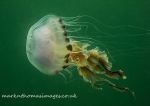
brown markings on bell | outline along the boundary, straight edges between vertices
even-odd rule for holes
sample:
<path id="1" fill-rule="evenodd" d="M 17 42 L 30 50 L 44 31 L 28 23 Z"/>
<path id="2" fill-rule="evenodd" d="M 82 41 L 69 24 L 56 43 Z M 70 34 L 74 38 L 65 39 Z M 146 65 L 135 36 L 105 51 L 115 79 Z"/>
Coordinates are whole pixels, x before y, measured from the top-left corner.
<path id="1" fill-rule="evenodd" d="M 63 22 L 63 21 L 60 17 L 59 20 L 58 20 L 61 25 Z"/>
<path id="2" fill-rule="evenodd" d="M 65 30 L 64 32 L 64 36 L 67 36 L 67 32 Z"/>
<path id="3" fill-rule="evenodd" d="M 65 63 L 68 63 L 69 61 L 67 57 L 65 60 Z"/>
<path id="4" fill-rule="evenodd" d="M 69 44 L 66 46 L 67 50 L 72 51 L 72 46 L 73 45 Z"/>
<path id="5" fill-rule="evenodd" d="M 67 27 L 63 24 L 63 20 L 61 18 L 58 20 L 61 25 L 63 26 L 60 26 L 64 29 Z"/>
<path id="6" fill-rule="evenodd" d="M 64 65 L 62 68 L 64 69 L 68 67 L 70 65 Z"/>
<path id="7" fill-rule="evenodd" d="M 64 62 L 67 63 L 69 62 L 69 59 L 68 59 L 70 55 L 69 52 L 65 57 L 65 58 Z"/>
<path id="8" fill-rule="evenodd" d="M 66 29 L 66 26 L 62 24 L 62 28 L 65 29 Z"/>
<path id="9" fill-rule="evenodd" d="M 65 40 L 68 44 L 70 41 L 70 39 L 66 37 Z"/>
<path id="10" fill-rule="evenodd" d="M 64 31 L 63 35 L 65 36 L 65 41 L 68 43 L 70 41 L 68 37 L 67 39 L 67 32 L 65 30 L 66 27 L 63 23 L 63 21 L 60 17 L 59 22 L 61 25 Z"/>
<path id="11" fill-rule="evenodd" d="M 65 57 L 65 58 L 64 62 L 66 63 L 70 62 L 69 61 L 68 57 L 69 59 L 69 55 L 68 53 Z"/>
<path id="12" fill-rule="evenodd" d="M 66 56 L 65 54 L 65 58 L 68 58 L 70 56 L 69 52 Z"/>
<path id="13" fill-rule="evenodd" d="M 67 28 L 66 27 L 63 23 L 63 20 L 61 19 L 59 19 L 59 23 L 61 24 L 63 29 Z"/>

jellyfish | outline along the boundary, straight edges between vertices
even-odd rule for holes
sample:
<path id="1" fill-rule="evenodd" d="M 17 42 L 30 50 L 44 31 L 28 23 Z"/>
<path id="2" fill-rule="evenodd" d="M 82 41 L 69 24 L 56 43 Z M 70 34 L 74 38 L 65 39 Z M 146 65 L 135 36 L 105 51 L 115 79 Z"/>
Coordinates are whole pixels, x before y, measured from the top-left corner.
<path id="1" fill-rule="evenodd" d="M 89 42 L 85 43 L 81 41 L 76 40 L 71 37 L 73 35 L 69 35 L 69 32 L 73 31 L 77 31 L 81 29 L 78 26 L 78 17 L 60 17 L 56 15 L 46 15 L 33 25 L 30 29 L 27 36 L 26 47 L 26 52 L 28 59 L 32 65 L 38 69 L 41 72 L 48 75 L 56 75 L 61 73 L 70 66 L 74 66 L 76 67 L 79 74 L 79 76 L 81 76 L 85 82 L 89 83 L 93 88 L 100 89 L 104 84 L 123 92 L 129 92 L 132 94 L 134 94 L 133 90 L 132 92 L 128 87 L 123 87 L 116 84 L 110 81 L 109 79 L 121 79 L 123 80 L 127 78 L 123 71 L 121 69 L 117 71 L 113 71 L 112 68 L 112 64 L 109 60 L 108 56 L 106 52 L 101 50 L 97 47 L 89 49 L 90 45 Z M 72 26 L 76 28 L 69 30 L 69 27 L 73 27 Z"/>

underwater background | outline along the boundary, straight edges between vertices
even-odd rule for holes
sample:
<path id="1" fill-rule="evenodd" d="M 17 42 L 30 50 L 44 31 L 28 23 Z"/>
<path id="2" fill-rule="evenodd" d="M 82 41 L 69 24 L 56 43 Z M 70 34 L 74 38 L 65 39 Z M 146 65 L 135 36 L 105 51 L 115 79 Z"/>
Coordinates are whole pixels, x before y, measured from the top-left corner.
<path id="1" fill-rule="evenodd" d="M 0 72 L 0 105 L 3 106 L 7 105 L 22 106 L 30 105 L 43 106 L 89 106 L 93 105 L 94 106 L 133 106 L 150 105 L 150 70 L 149 65 L 150 61 L 150 1 L 148 0 L 1 0 L 0 3 Z M 102 86 L 103 90 L 97 91 L 99 90 L 94 89 L 88 84 L 84 82 L 82 78 L 78 75 L 77 71 L 73 72 L 73 77 L 67 83 L 62 77 L 58 75 L 54 76 L 48 76 L 41 73 L 29 63 L 28 59 L 27 59 L 25 47 L 26 47 L 26 38 L 30 27 L 41 18 L 48 14 L 55 14 L 59 16 L 70 17 L 86 15 L 94 17 L 94 19 L 88 18 L 82 19 L 81 22 L 84 21 L 89 22 L 93 24 L 99 28 L 99 30 L 89 29 L 84 37 L 91 38 L 98 41 L 90 45 L 94 48 L 97 46 L 101 48 L 104 44 L 112 58 L 111 60 L 113 64 L 113 69 L 116 70 L 121 68 L 127 76 L 127 80 L 121 80 L 113 81 L 121 85 L 126 86 L 135 92 L 135 99 L 130 94 L 126 93 L 119 92 L 111 88 L 106 86 Z M 36 94 L 48 94 L 76 94 L 78 98 L 74 99 L 53 99 L 47 98 L 43 99 L 35 98 L 16 98 L 2 98 L 2 94 Z"/>

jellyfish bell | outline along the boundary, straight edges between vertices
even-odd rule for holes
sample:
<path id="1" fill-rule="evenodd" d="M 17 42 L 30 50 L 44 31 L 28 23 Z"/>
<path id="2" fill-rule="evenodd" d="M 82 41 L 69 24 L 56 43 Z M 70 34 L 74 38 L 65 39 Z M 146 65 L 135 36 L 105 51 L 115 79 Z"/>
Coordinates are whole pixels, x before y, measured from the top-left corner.
<path id="1" fill-rule="evenodd" d="M 67 44 L 65 40 L 65 35 L 64 37 L 65 32 L 62 23 L 60 22 L 60 18 L 54 15 L 47 15 L 41 19 L 31 27 L 29 31 L 27 36 L 26 47 L 26 51 L 28 59 L 32 65 L 36 67 L 39 71 L 45 74 L 52 75 L 56 74 L 64 68 L 61 68 L 65 65 L 64 61 L 64 57 L 67 55 L 68 51 L 66 47 Z"/>

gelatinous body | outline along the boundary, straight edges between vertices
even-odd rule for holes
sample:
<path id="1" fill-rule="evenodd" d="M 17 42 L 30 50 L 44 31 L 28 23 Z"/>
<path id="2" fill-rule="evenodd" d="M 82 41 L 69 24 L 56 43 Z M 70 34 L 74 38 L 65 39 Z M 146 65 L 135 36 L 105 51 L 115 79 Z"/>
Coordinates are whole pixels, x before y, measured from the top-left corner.
<path id="1" fill-rule="evenodd" d="M 122 87 L 121 87 L 113 83 L 104 77 L 106 77 L 114 79 L 126 79 L 126 77 L 123 71 L 122 70 L 116 71 L 112 71 L 112 65 L 105 51 L 101 51 L 97 48 L 89 49 L 87 48 L 91 45 L 90 44 L 75 40 L 71 38 L 68 34 L 69 30 L 68 31 L 67 27 L 78 27 L 78 22 L 75 22 L 79 19 L 74 17 L 68 18 L 60 17 L 53 15 L 47 15 L 41 19 L 30 28 L 27 38 L 26 48 L 27 54 L 27 56 L 29 60 L 37 69 L 43 73 L 50 75 L 53 75 L 59 73 L 64 70 L 68 67 L 72 65 L 76 66 L 79 74 L 85 81 L 89 83 L 95 88 L 96 88 L 100 89 L 102 84 L 106 84 L 118 90 L 125 92 L 129 92 L 133 94 L 134 93 L 128 89 L 130 88 Z"/>
<path id="2" fill-rule="evenodd" d="M 64 58 L 67 53 L 66 43 L 65 41 L 64 30 L 61 23 L 59 22 L 59 18 L 53 15 L 49 15 L 44 17 L 36 23 L 31 27 L 28 34 L 26 48 L 27 52 L 27 56 L 29 60 L 37 69 L 43 73 L 48 74 L 54 74 L 62 70 L 62 66 L 64 65 Z"/>

